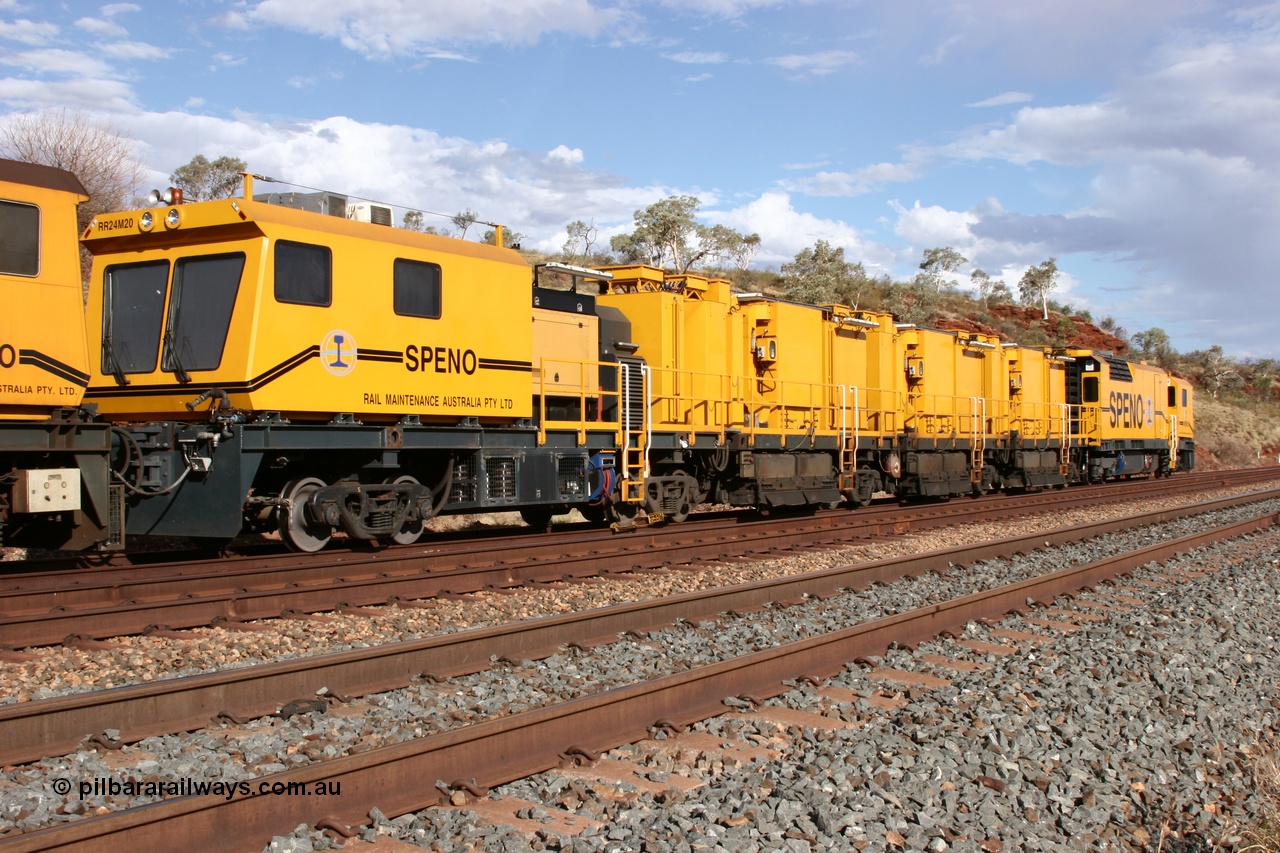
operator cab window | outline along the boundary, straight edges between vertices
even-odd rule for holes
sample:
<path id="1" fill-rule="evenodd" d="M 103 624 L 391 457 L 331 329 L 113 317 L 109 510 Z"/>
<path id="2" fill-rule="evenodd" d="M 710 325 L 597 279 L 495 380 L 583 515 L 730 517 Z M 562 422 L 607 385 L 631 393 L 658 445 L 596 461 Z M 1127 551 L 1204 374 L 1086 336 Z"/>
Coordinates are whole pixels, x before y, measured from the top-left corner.
<path id="1" fill-rule="evenodd" d="M 174 372 L 182 382 L 188 370 L 215 370 L 220 364 L 245 260 L 243 252 L 223 255 L 203 256 L 180 259 L 176 264 L 173 279 L 173 289 L 165 338 L 163 369 Z"/>
<path id="2" fill-rule="evenodd" d="M 101 367 L 102 373 L 113 375 L 124 385 L 123 374 L 154 372 L 157 364 L 169 270 L 167 260 L 143 263 L 108 266 L 104 274 L 103 341 Z"/>
<path id="3" fill-rule="evenodd" d="M 275 297 L 278 302 L 327 307 L 332 304 L 332 255 L 328 247 L 293 242 L 281 240 L 275 244 L 274 286 Z"/>
<path id="4" fill-rule="evenodd" d="M 40 216 L 39 209 L 33 205 L 0 200 L 0 274 L 33 277 L 39 274 L 39 258 Z"/>

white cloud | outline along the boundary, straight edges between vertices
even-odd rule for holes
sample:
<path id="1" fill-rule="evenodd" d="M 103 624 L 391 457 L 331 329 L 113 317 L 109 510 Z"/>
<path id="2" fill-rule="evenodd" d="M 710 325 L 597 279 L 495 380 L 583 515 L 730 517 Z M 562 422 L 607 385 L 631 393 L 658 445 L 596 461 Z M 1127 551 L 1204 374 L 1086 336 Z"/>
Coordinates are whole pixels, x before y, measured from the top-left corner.
<path id="1" fill-rule="evenodd" d="M 913 181 L 920 176 L 923 164 L 902 162 L 874 164 L 851 172 L 840 171 L 820 172 L 813 176 L 794 182 L 794 187 L 810 195 L 821 196 L 857 196 L 879 189 L 889 183 Z"/>
<path id="2" fill-rule="evenodd" d="M 993 129 L 976 129 L 931 154 L 963 161 L 1001 161 L 1038 169 L 1047 165 L 1094 171 L 1087 206 L 1075 212 L 1029 215 L 990 209 L 963 213 L 930 206 L 899 210 L 898 234 L 918 246 L 954 245 L 981 265 L 1025 265 L 1056 254 L 1061 267 L 1072 256 L 1124 262 L 1133 274 L 1100 283 L 1081 281 L 1075 295 L 1108 313 L 1146 317 L 1148 323 L 1165 327 L 1188 349 L 1231 339 L 1242 349 L 1250 339 L 1255 352 L 1273 338 L 1267 318 L 1274 316 L 1274 271 L 1280 263 L 1280 151 L 1274 141 L 1280 133 L 1280 43 L 1249 39 L 1187 46 L 1164 52 L 1165 66 L 1125 81 L 1104 99 L 1055 107 L 1021 108 L 1010 122 Z"/>
<path id="3" fill-rule="evenodd" d="M 0 63 L 18 67 L 30 72 L 43 73 L 52 73 L 69 77 L 92 78 L 113 76 L 111 67 L 106 63 L 78 52 L 62 49 L 46 49 L 12 53 L 0 53 Z"/>
<path id="4" fill-rule="evenodd" d="M 245 13 L 238 10 L 230 10 L 211 17 L 207 21 L 210 26 L 235 30 L 251 30 L 254 26 Z"/>
<path id="5" fill-rule="evenodd" d="M 953 48 L 965 41 L 965 37 L 961 35 L 953 35 L 941 41 L 931 53 L 920 56 L 917 61 L 922 65 L 929 66 L 944 64 Z"/>
<path id="6" fill-rule="evenodd" d="M 789 194 L 781 190 L 769 190 L 748 203 L 725 212 L 706 212 L 705 218 L 732 227 L 744 233 L 758 233 L 761 237 L 761 250 L 756 257 L 756 263 L 775 265 L 792 261 L 796 253 L 820 240 L 845 248 L 847 257 L 862 260 L 870 272 L 887 272 L 893 264 L 893 253 L 884 247 L 865 240 L 856 228 L 842 221 L 826 219 L 796 209 Z"/>
<path id="7" fill-rule="evenodd" d="M 132 89 L 122 82 L 99 79 L 52 82 L 10 78 L 2 78 L 0 82 L 0 102 L 22 109 L 35 109 L 56 106 L 95 112 L 126 114 L 137 112 Z"/>
<path id="8" fill-rule="evenodd" d="M 1121 77 L 1105 95 L 1056 106 L 1022 106 L 1007 122 L 974 126 L 943 145 L 908 145 L 901 161 L 845 171 L 829 170 L 786 185 L 812 194 L 852 196 L 929 175 L 932 186 L 945 187 L 948 171 L 980 165 L 996 177 L 1003 166 L 1019 169 L 1048 212 L 1031 214 L 1005 210 L 991 200 L 964 211 L 922 201 L 909 208 L 896 206 L 895 232 L 917 259 L 924 248 L 950 244 L 987 270 L 1016 271 L 1055 255 L 1074 296 L 1106 313 L 1144 317 L 1147 324 L 1165 326 L 1188 349 L 1231 338 L 1237 348 L 1279 356 L 1267 318 L 1274 316 L 1275 273 L 1280 261 L 1280 159 L 1280 3 L 1264 16 L 1247 16 L 1255 29 L 1169 40 L 1141 72 Z M 1028 94 L 1011 90 L 970 106 L 1019 104 Z M 1072 281 L 1068 268 L 1081 264 L 1096 274 Z M 1020 198 L 1018 206 L 1037 206 Z"/>
<path id="9" fill-rule="evenodd" d="M 213 53 L 212 58 L 216 64 L 208 66 L 211 71 L 215 71 L 221 68 L 238 66 L 244 64 L 248 59 L 243 55 L 235 55 L 222 52 Z"/>
<path id="10" fill-rule="evenodd" d="M 767 58 L 764 62 L 778 67 L 796 77 L 823 76 L 833 73 L 841 68 L 858 60 L 857 53 L 846 51 L 832 50 L 806 54 L 794 54 Z"/>
<path id="11" fill-rule="evenodd" d="M 604 235 L 632 228 L 631 212 L 666 196 L 685 192 L 702 197 L 704 217 L 763 235 L 762 262 L 777 263 L 823 238 L 881 270 L 908 276 L 925 248 L 951 244 L 989 271 L 1010 275 L 1051 255 L 1079 275 L 1079 296 L 1101 306 L 1130 306 L 1157 324 L 1208 328 L 1211 316 L 1273 317 L 1271 271 L 1280 267 L 1280 146 L 1280 4 L 1223 9 L 1207 0 L 1081 0 L 1073 4 L 1008 4 L 1006 0 L 921 0 L 916 4 L 806 4 L 798 0 L 441 0 L 427 5 L 415 0 L 244 0 L 201 19 L 203 4 L 172 4 L 142 19 L 139 4 L 44 4 L 1 0 L 0 101 L 12 109 L 61 105 L 120 116 L 159 171 L 189 160 L 197 143 L 209 155 L 242 155 L 259 172 L 447 214 L 469 207 L 531 235 L 542 248 L 571 219 L 595 221 Z M 590 126 L 526 142 L 536 100 L 556 97 L 553 79 L 521 75 L 533 63 L 585 75 L 642 54 L 650 58 L 649 80 L 627 79 L 636 109 L 724 121 L 698 99 L 733 84 L 753 95 L 741 108 L 797 131 L 723 141 L 708 164 L 705 145 L 677 162 L 660 146 L 601 139 Z M 275 118 L 190 116 L 205 100 L 191 97 L 181 113 L 141 112 L 143 98 L 176 105 L 198 90 L 216 105 L 230 98 L 215 87 L 249 75 L 203 72 L 241 64 L 261 81 L 252 106 Z M 466 68 L 430 68 L 437 59 L 485 63 L 490 69 L 486 115 L 458 111 L 445 95 L 480 91 Z M 191 57 L 191 79 L 159 78 L 144 63 L 164 58 L 169 44 Z M 779 96 L 777 80 L 740 81 L 736 73 L 761 74 L 810 81 Z M 336 42 L 369 57 L 409 60 L 372 69 L 337 50 Z M 317 118 L 315 103 L 341 104 L 353 117 Z M 466 140 L 420 129 L 472 127 Z M 697 180 L 716 181 L 716 191 L 663 184 Z M 233 27 L 252 31 L 261 42 L 250 52 Z M 345 71 L 359 93 L 326 84 Z M 753 165 L 738 165 L 733 148 L 751 149 Z M 912 111 L 910 119 L 876 124 L 895 110 Z M 814 110 L 810 103 L 841 103 L 850 109 Z M 875 192 L 906 199 L 892 209 Z M 857 92 L 844 80 L 856 62 Z M 617 172 L 587 169 L 588 158 Z M 715 211 L 716 195 L 736 199 Z M 1080 267 L 1107 275 L 1095 283 Z M 658 176 L 637 187 L 635 175 Z"/>
<path id="12" fill-rule="evenodd" d="M 126 36 L 128 31 L 122 26 L 112 21 L 86 17 L 77 20 L 74 26 L 100 37 L 110 37 L 117 38 Z"/>
<path id="13" fill-rule="evenodd" d="M 670 54 L 663 54 L 663 58 L 679 63 L 690 64 L 718 64 L 728 61 L 728 56 L 721 52 L 705 52 L 685 51 L 680 53 Z"/>
<path id="14" fill-rule="evenodd" d="M 121 38 L 127 35 L 127 30 L 121 25 L 111 19 L 120 14 L 137 12 L 141 11 L 141 7 L 136 4 L 129 3 L 105 4 L 100 10 L 102 18 L 83 17 L 75 21 L 75 26 L 100 37 L 106 37 Z"/>
<path id="15" fill-rule="evenodd" d="M 952 211 L 938 205 L 923 206 L 917 200 L 910 209 L 893 200 L 891 206 L 899 216 L 894 232 L 914 247 L 919 247 L 920 251 L 933 247 L 950 246 L 967 255 L 971 253 L 976 242 L 971 231 L 972 226 L 981 219 L 976 213 Z"/>
<path id="16" fill-rule="evenodd" d="M 662 5 L 679 12 L 694 12 L 706 15 L 725 18 L 736 18 L 756 9 L 790 5 L 792 0 L 662 0 Z M 802 2 L 813 2 L 813 0 L 802 0 Z"/>
<path id="17" fill-rule="evenodd" d="M 174 55 L 173 49 L 159 47 L 141 42 L 124 41 L 104 44 L 100 46 L 100 50 L 106 55 L 114 59 L 129 60 L 142 60 L 153 61 L 167 59 Z"/>
<path id="18" fill-rule="evenodd" d="M 580 164 L 584 158 L 583 151 L 579 148 L 569 148 L 561 144 L 547 154 L 548 159 L 574 165 Z"/>
<path id="19" fill-rule="evenodd" d="M 1212 246 L 1239 245 L 1239 234 L 1280 227 L 1280 218 L 1259 220 L 1259 214 L 1276 215 L 1280 190 L 1280 152 L 1274 141 L 1280 128 L 1280 45 L 1214 46 L 1187 51 L 1175 63 L 1145 77 L 1134 79 L 1104 101 L 1049 108 L 1024 108 L 1004 127 L 971 135 L 940 151 L 963 160 L 1003 159 L 1020 165 L 1040 161 L 1057 165 L 1095 167 L 1099 174 L 1093 185 L 1095 211 L 1122 219 L 1122 226 L 1145 232 L 1138 246 L 1175 255 L 1186 250 L 1200 256 L 1208 246 L 1199 244 L 1208 234 L 1219 233 Z M 1169 229 L 1185 232 L 1205 229 L 1196 245 L 1168 244 Z M 1254 249 L 1239 254 L 1254 257 Z"/>
<path id="20" fill-rule="evenodd" d="M 35 22 L 25 19 L 20 19 L 11 22 L 5 21 L 0 21 L 0 39 L 4 39 L 34 46 L 46 44 L 55 39 L 60 31 L 56 24 L 45 22 Z"/>
<path id="21" fill-rule="evenodd" d="M 403 125 L 364 123 L 342 116 L 290 123 L 268 122 L 250 114 L 227 119 L 173 112 L 140 114 L 126 124 L 134 137 L 145 141 L 147 163 L 167 169 L 192 157 L 191 139 L 201 139 L 201 152 L 209 156 L 228 154 L 244 158 L 252 171 L 308 188 L 320 188 L 394 205 L 398 210 L 413 209 L 450 215 L 467 207 L 478 211 L 482 220 L 500 223 L 533 237 L 524 245 L 555 251 L 554 234 L 573 219 L 589 219 L 620 230 L 630 230 L 633 211 L 672 193 L 667 187 L 627 187 L 615 176 L 582 169 L 582 151 L 563 145 L 544 153 L 519 150 L 501 142 L 476 142 Z M 153 180 L 163 182 L 168 174 L 156 168 Z M 274 187 L 260 182 L 256 191 L 269 192 Z"/>
<path id="22" fill-rule="evenodd" d="M 564 241 L 563 224 L 576 219 L 594 222 L 599 230 L 598 245 L 606 245 L 611 235 L 633 230 L 633 212 L 669 195 L 691 193 L 702 199 L 702 218 L 761 235 L 765 247 L 757 262 L 777 264 L 791 260 L 795 253 L 821 239 L 840 246 L 873 269 L 888 270 L 894 258 L 888 249 L 865 241 L 853 226 L 797 210 L 786 192 L 772 191 L 729 210 L 715 210 L 720 198 L 714 191 L 664 186 L 628 186 L 615 175 L 583 169 L 584 152 L 563 144 L 544 154 L 519 150 L 501 142 L 475 142 L 406 126 L 363 123 L 343 116 L 288 124 L 272 123 L 247 115 L 230 120 L 173 113 L 146 113 L 133 118 L 127 126 L 136 138 L 147 141 L 147 161 L 168 168 L 191 158 L 191 139 L 201 139 L 201 151 L 209 156 L 231 154 L 245 159 L 251 170 L 305 187 L 322 188 L 392 204 L 399 211 L 414 209 L 450 215 L 467 207 L 479 211 L 481 220 L 496 221 L 528 236 L 525 247 L 555 252 Z M 272 185 L 258 183 L 257 192 L 271 191 Z M 153 179 L 162 183 L 166 176 L 157 170 Z"/>
<path id="23" fill-rule="evenodd" d="M 1132 0 L 1120 4 L 1111 0 L 1076 0 L 1070 3 L 1010 3 L 1006 0 L 925 0 L 915 3 L 881 4 L 871 20 L 885 36 L 880 42 L 881 56 L 915 56 L 922 67 L 1001 69 L 1018 77 L 1054 78 L 1078 81 L 1082 78 L 1104 79 L 1110 72 L 1127 67 L 1155 41 L 1173 38 L 1176 26 L 1194 26 L 1221 17 L 1223 13 L 1207 0 Z"/>
<path id="24" fill-rule="evenodd" d="M 951 247 L 967 258 L 968 263 L 955 278 L 962 288 L 972 289 L 968 271 L 982 267 L 993 279 L 1002 279 L 1016 295 L 1018 281 L 1028 269 L 1055 254 L 1054 246 L 1060 246 L 1051 227 L 1041 231 L 1032 230 L 1014 240 L 1009 234 L 999 238 L 981 234 L 983 225 L 1006 214 L 997 199 L 987 199 L 968 211 L 954 211 L 939 205 L 923 205 L 917 200 L 909 209 L 896 201 L 889 203 L 897 215 L 894 231 L 907 244 L 899 251 L 899 259 L 903 266 L 916 267 L 927 248 Z M 1076 307 L 1093 308 L 1098 304 L 1080 290 L 1080 282 L 1067 270 L 1060 268 L 1053 298 L 1061 302 L 1074 302 Z"/>
<path id="25" fill-rule="evenodd" d="M 808 163 L 785 163 L 781 164 L 781 168 L 785 170 L 801 170 L 806 171 L 821 168 L 831 164 L 829 160 L 820 160 Z"/>
<path id="26" fill-rule="evenodd" d="M 516 4 L 502 0 L 438 0 L 427 5 L 416 0 L 373 0 L 355 6 L 343 0 L 261 0 L 246 13 L 252 21 L 295 29 L 339 40 L 344 46 L 372 58 L 431 51 L 440 45 L 462 41 L 503 44 L 532 44 L 551 32 L 593 37 L 619 26 L 628 16 L 616 9 L 597 8 L 588 0 L 525 0 Z"/>
<path id="27" fill-rule="evenodd" d="M 977 108 L 1003 106 L 1016 103 L 1024 103 L 1033 100 L 1033 95 L 1027 92 L 1015 91 L 1009 91 L 983 100 L 967 104 L 967 106 Z"/>

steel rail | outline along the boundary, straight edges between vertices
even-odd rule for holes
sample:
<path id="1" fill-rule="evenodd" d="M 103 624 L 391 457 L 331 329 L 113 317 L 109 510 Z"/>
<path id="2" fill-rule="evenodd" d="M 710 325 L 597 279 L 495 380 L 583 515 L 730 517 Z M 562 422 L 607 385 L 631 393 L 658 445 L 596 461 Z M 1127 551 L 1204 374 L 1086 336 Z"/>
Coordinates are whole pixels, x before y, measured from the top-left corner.
<path id="1" fill-rule="evenodd" d="M 251 588 L 241 577 L 188 579 L 113 584 L 87 594 L 110 597 L 112 603 L 74 607 L 85 593 L 68 589 L 0 593 L 0 645 L 15 648 L 62 643 L 73 637 L 104 638 L 144 632 L 153 627 L 177 629 L 374 605 L 458 593 L 661 567 L 665 565 L 761 553 L 762 549 L 810 548 L 875 536 L 894 535 L 975 520 L 1025 515 L 1033 510 L 1026 500 L 1007 499 L 995 502 L 971 502 L 913 507 L 905 517 L 901 508 L 701 527 L 687 524 L 650 530 L 635 536 L 606 538 L 607 550 L 594 538 L 573 537 L 569 540 L 517 537 L 525 542 L 480 555 L 437 557 L 429 553 L 404 553 L 361 566 L 348 561 L 323 567 L 319 578 L 309 568 L 267 573 Z M 1103 495 L 1033 496 L 1039 501 L 1053 500 L 1056 507 L 1125 500 L 1116 490 L 1103 490 Z M 208 583 L 218 589 L 201 597 Z"/>
<path id="2" fill-rule="evenodd" d="M 592 610 L 411 641 L 0 706 L 0 764 L 17 764 L 75 750 L 90 736 L 114 728 L 125 743 L 152 736 L 202 728 L 223 711 L 243 719 L 271 714 L 292 700 L 327 692 L 345 696 L 358 696 L 403 687 L 420 674 L 449 677 L 487 669 L 493 659 L 525 660 L 546 657 L 569 645 L 587 646 L 616 640 L 622 632 L 649 630 L 681 620 L 696 622 L 730 611 L 749 612 L 773 603 L 829 596 L 846 589 L 859 590 L 871 585 L 1077 541 L 1126 529 L 1236 506 L 1280 494 L 1280 489 L 1218 499 L 1096 524 L 1077 525 L 1012 538 L 887 559 Z"/>
<path id="3" fill-rule="evenodd" d="M 152 563 L 120 567 L 0 574 L 0 612 L 14 613 L 53 607 L 76 607 L 99 600 L 124 600 L 172 594 L 198 594 L 247 588 L 253 583 L 268 586 L 331 580 L 344 573 L 394 571 L 410 560 L 414 569 L 434 571 L 464 565 L 503 564 L 512 549 L 538 556 L 561 556 L 555 549 L 566 547 L 560 538 L 524 531 L 514 534 L 485 531 L 481 535 L 425 541 L 411 546 L 394 546 L 374 551 L 329 551 L 313 554 L 277 554 Z M 856 511 L 827 511 L 816 516 L 822 523 L 853 527 L 859 519 L 874 525 L 902 517 L 907 525 L 916 519 L 971 518 L 987 505 L 1003 509 L 1013 505 L 1033 512 L 1065 502 L 1070 505 L 1094 501 L 1110 503 L 1216 485 L 1239 485 L 1280 478 L 1280 467 L 1239 470 L 1222 474 L 1198 474 L 1170 480 L 1139 480 L 1126 483 L 1015 495 L 992 495 L 979 502 L 913 503 L 905 514 L 901 507 L 883 505 Z M 640 527 L 623 537 L 597 529 L 572 529 L 571 546 L 589 548 L 598 542 L 612 549 L 645 550 L 655 538 L 686 537 L 742 528 L 749 531 L 777 526 L 776 520 L 760 520 L 747 514 L 711 513 L 673 527 Z M 59 597 L 41 602 L 40 590 L 50 591 Z M 815 523 L 814 518 L 790 517 L 791 522 Z M 176 593 L 168 587 L 181 584 Z"/>
<path id="4" fill-rule="evenodd" d="M 1226 538 L 1241 536 L 1273 525 L 1275 514 L 1267 515 L 1135 551 L 732 659 L 424 738 L 267 776 L 250 783 L 254 791 L 265 785 L 307 792 L 291 796 L 186 796 L 0 840 L 0 853 L 37 853 L 54 850 L 89 853 L 118 845 L 121 849 L 152 850 L 194 847 L 207 851 L 238 851 L 292 831 L 298 824 L 362 824 L 373 806 L 394 817 L 440 803 L 446 795 L 436 783 L 462 779 L 483 789 L 556 767 L 571 752 L 591 754 L 644 738 L 656 726 L 689 724 L 724 713 L 724 697 L 747 695 L 767 700 L 790 689 L 787 680 L 837 674 L 847 662 L 879 654 L 894 643 L 911 645 L 979 619 L 989 619 L 1095 585 L 1136 568 Z M 316 794 L 316 783 L 339 787 L 339 797 Z"/>
<path id="5" fill-rule="evenodd" d="M 331 550 L 310 554 L 228 555 L 210 559 L 147 562 L 130 565 L 84 566 L 73 569 L 30 571 L 31 562 L 6 563 L 0 576 L 0 612 L 22 612 L 40 605 L 24 605 L 10 593 L 28 596 L 38 590 L 56 590 L 64 597 L 49 606 L 78 606 L 95 594 L 117 600 L 154 597 L 166 593 L 163 584 L 183 582 L 181 594 L 235 590 L 256 583 L 279 586 L 289 582 L 312 583 L 355 571 L 394 571 L 410 559 L 415 567 L 433 570 L 458 566 L 460 561 L 473 565 L 507 562 L 511 550 L 556 556 L 551 549 L 565 547 L 559 538 L 524 530 L 514 533 L 485 530 L 432 537 L 410 546 L 391 546 L 374 550 Z M 993 494 L 978 500 L 912 504 L 909 508 L 922 517 L 971 517 L 980 506 L 1022 505 L 1030 514 L 1061 502 L 1080 503 L 1096 499 L 1108 503 L 1208 487 L 1248 484 L 1280 478 L 1280 466 L 1191 474 L 1160 480 L 1142 479 L 1121 483 L 1019 494 Z M 636 540 L 637 551 L 648 546 L 650 536 L 697 535 L 724 529 L 764 527 L 777 524 L 745 512 L 699 514 L 678 525 L 652 528 L 642 526 L 620 536 L 611 531 L 577 525 L 566 528 L 584 548 L 599 543 L 613 550 L 623 541 Z M 891 501 L 858 510 L 823 511 L 816 518 L 881 523 L 886 516 L 902 516 L 902 508 Z M 810 521 L 814 518 L 789 516 L 789 521 Z M 163 557 L 163 552 L 138 556 Z"/>

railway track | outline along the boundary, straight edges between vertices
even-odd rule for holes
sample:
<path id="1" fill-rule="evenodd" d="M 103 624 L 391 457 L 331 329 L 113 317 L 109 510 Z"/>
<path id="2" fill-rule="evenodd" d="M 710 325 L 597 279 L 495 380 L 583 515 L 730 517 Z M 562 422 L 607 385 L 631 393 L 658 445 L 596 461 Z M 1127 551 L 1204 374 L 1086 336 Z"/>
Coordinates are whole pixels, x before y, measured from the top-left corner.
<path id="1" fill-rule="evenodd" d="M 794 548 L 815 548 L 981 520 L 998 519 L 1173 493 L 1215 484 L 1237 485 L 1280 477 L 1280 467 L 1179 478 L 907 507 L 892 506 L 806 516 L 725 522 L 723 518 L 645 529 L 621 537 L 598 531 L 522 535 L 426 544 L 373 553 L 345 552 L 335 555 L 289 555 L 69 572 L 62 571 L 9 576 L 0 590 L 0 647 L 12 649 L 205 626 L 232 626 L 258 619 L 418 601 L 438 596 L 645 570 L 676 564 L 752 556 Z"/>
<path id="2" fill-rule="evenodd" d="M 407 555 L 444 558 L 473 551 L 478 555 L 526 545 L 542 536 L 531 529 L 475 528 L 428 536 L 412 546 L 380 546 L 375 550 L 349 540 L 335 540 L 322 553 L 284 553 L 279 542 L 238 540 L 223 553 L 211 554 L 204 550 L 81 553 L 9 562 L 0 567 L 0 590 L 65 586 L 83 583 L 114 583 L 142 578 L 155 580 L 211 574 L 246 574 L 277 567 L 283 558 L 295 567 L 373 563 L 382 560 L 394 561 Z M 1104 503 L 1131 499 L 1134 494 L 1166 493 L 1280 479 L 1280 465 L 1210 472 L 1194 471 L 1163 479 L 1144 478 L 1098 485 L 1016 494 L 993 493 L 976 502 L 961 500 L 912 504 L 927 517 L 970 514 L 975 504 L 1025 501 L 1030 511 L 1076 494 Z M 681 527 L 714 528 L 718 526 L 747 524 L 762 518 L 756 513 L 739 510 L 694 513 Z M 582 533 L 596 532 L 605 541 L 616 539 L 617 534 L 585 524 L 558 525 L 557 530 Z M 873 518 L 871 513 L 880 508 L 899 506 L 895 501 L 879 501 L 871 507 L 853 511 L 855 518 Z M 632 536 L 656 529 L 642 524 L 622 536 Z M 850 510 L 838 510 L 818 515 L 846 515 Z"/>
<path id="3" fill-rule="evenodd" d="M 646 737 L 654 726 L 676 728 L 724 712 L 724 697 L 745 696 L 755 705 L 788 689 L 783 682 L 803 678 L 818 680 L 842 670 L 847 662 L 881 653 L 891 644 L 912 644 L 979 619 L 989 619 L 1095 585 L 1106 578 L 1219 538 L 1268 527 L 1275 520 L 1270 513 L 1243 522 L 967 595 L 746 655 L 529 711 L 266 777 L 254 784 L 296 790 L 340 787 L 342 797 L 298 796 L 185 797 L 0 841 L 0 850 L 99 849 L 106 843 L 123 843 L 134 849 L 172 848 L 178 839 L 201 839 L 201 849 L 242 850 L 302 823 L 340 827 L 363 822 L 372 805 L 391 815 L 427 807 L 449 795 L 435 786 L 435 780 L 457 781 L 473 791 L 559 765 L 566 753 L 594 756 L 603 749 Z M 677 619 L 692 621 L 730 609 L 746 610 L 786 597 L 816 596 L 903 572 L 904 565 L 882 565 L 858 575 L 855 568 L 781 580 L 752 589 L 714 591 L 714 601 L 653 602 L 647 614 L 601 613 L 595 626 L 581 617 L 524 625 L 522 629 L 545 634 L 507 641 L 529 654 L 573 634 L 589 643 L 624 627 Z M 986 556 L 985 549 L 916 556 L 911 571 L 928 572 Z M 1030 548 L 1031 541 L 1010 543 L 1015 551 Z M 463 660 L 459 671 L 470 671 L 476 662 Z M 1028 539 L 1055 541 L 1041 532 Z M 404 667 L 416 671 L 420 658 Z"/>
<path id="4" fill-rule="evenodd" d="M 401 643 L 44 700 L 0 706 L 0 764 L 26 763 L 48 753 L 73 751 L 89 735 L 114 729 L 120 742 L 135 742 L 146 737 L 203 727 L 221 716 L 235 721 L 273 714 L 292 701 L 323 695 L 358 696 L 402 687 L 419 674 L 440 680 L 489 668 L 492 662 L 544 658 L 565 647 L 587 647 L 615 640 L 622 633 L 647 631 L 679 621 L 698 622 L 728 612 L 751 612 L 776 603 L 795 602 L 961 566 L 1195 515 L 1280 497 L 1278 489 L 1146 513 L 1101 524 L 1080 525 L 996 541 L 722 588 Z"/>

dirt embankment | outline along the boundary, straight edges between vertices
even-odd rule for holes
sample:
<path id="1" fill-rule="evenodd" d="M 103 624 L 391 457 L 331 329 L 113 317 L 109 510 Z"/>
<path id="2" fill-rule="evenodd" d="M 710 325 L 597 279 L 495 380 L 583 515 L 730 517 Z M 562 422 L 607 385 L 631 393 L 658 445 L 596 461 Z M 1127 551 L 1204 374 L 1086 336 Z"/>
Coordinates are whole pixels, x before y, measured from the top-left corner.
<path id="1" fill-rule="evenodd" d="M 1129 355 L 1129 342 L 1100 328 L 1081 315 L 1066 315 L 1050 312 L 1048 320 L 1044 319 L 1041 309 L 1029 306 L 1007 305 L 993 305 L 988 308 L 989 315 L 1008 324 L 1004 330 L 970 318 L 953 317 L 938 319 L 937 327 L 945 330 L 966 331 L 1000 336 L 1004 339 L 1018 341 L 1019 335 L 1010 335 L 1007 329 L 1011 326 L 1021 329 L 1037 330 L 1050 340 L 1060 340 L 1065 346 L 1110 352 L 1119 355 Z"/>
<path id="2" fill-rule="evenodd" d="M 1195 417 L 1197 452 L 1197 467 L 1207 470 L 1244 467 L 1280 463 L 1280 423 L 1262 414 L 1243 408 L 1215 401 L 1202 391 L 1197 395 Z"/>

